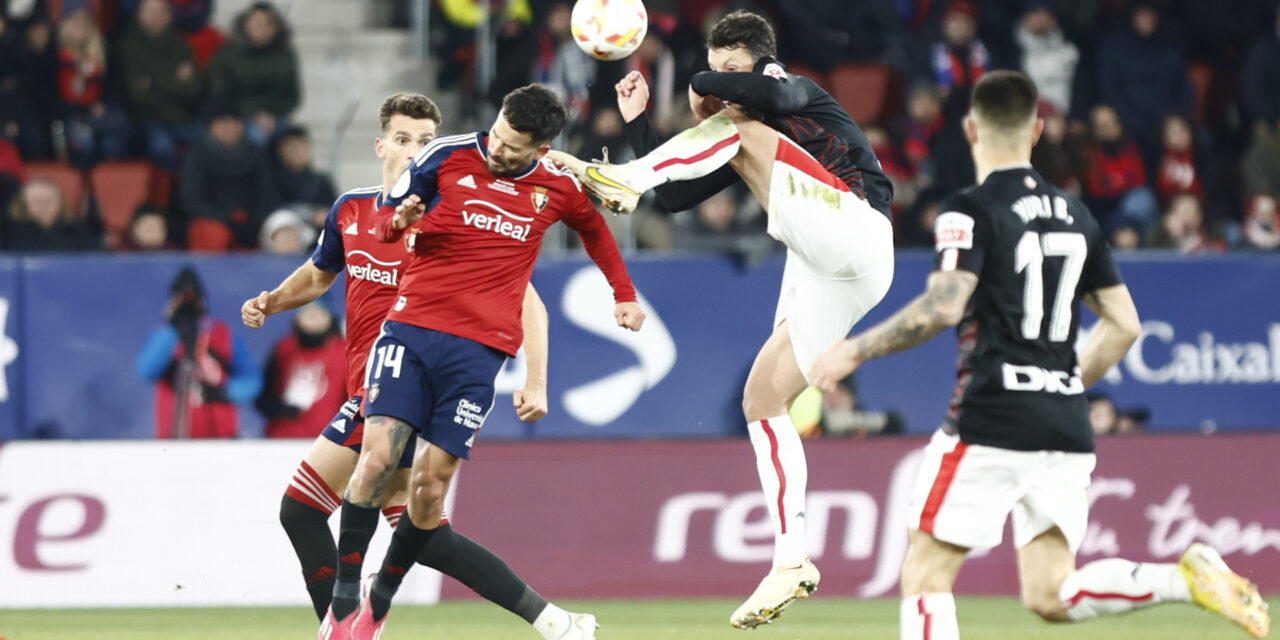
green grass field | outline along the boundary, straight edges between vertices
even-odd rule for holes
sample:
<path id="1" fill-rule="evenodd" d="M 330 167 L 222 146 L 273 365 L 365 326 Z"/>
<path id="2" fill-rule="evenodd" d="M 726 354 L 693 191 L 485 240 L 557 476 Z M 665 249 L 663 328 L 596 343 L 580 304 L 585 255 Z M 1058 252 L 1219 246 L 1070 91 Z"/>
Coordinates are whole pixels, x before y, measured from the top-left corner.
<path id="1" fill-rule="evenodd" d="M 738 603 L 725 600 L 672 601 L 601 601 L 560 603 L 570 609 L 596 613 L 602 625 L 597 637 L 603 640 L 656 640 L 777 639 L 828 640 L 832 639 L 897 640 L 897 600 L 848 600 L 817 598 L 795 604 L 782 619 L 753 633 L 729 628 L 726 616 Z M 313 638 L 317 623 L 309 610 L 301 608 L 240 608 L 232 609 L 50 610 L 0 610 L 0 640 L 264 640 Z M 1222 619 L 1187 605 L 1173 605 L 1078 625 L 1050 625 L 1039 621 L 1010 598 L 962 598 L 959 603 L 961 632 L 966 639 L 1009 640 L 1087 638 L 1091 640 L 1244 640 L 1250 636 Z M 399 607 L 394 611 L 383 640 L 445 639 L 538 640 L 537 634 L 519 619 L 485 602 L 462 602 L 430 607 Z"/>

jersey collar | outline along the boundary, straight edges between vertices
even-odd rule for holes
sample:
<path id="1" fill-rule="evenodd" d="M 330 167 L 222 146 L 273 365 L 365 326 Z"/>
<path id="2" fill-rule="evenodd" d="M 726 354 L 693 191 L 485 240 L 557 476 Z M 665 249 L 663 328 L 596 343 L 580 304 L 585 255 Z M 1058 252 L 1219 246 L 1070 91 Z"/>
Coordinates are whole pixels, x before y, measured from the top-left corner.
<path id="1" fill-rule="evenodd" d="M 510 176 L 493 176 L 506 179 L 517 180 L 527 177 L 537 169 L 541 162 L 541 158 L 535 158 L 533 162 L 524 170 L 518 174 Z M 483 158 L 487 161 L 487 145 L 486 141 L 489 134 L 485 131 L 481 131 L 476 133 L 476 141 L 477 147 Z"/>
<path id="2" fill-rule="evenodd" d="M 1028 170 L 1033 168 L 1030 163 L 1017 163 L 1013 164 L 1009 164 L 1000 166 L 991 170 L 988 175 L 1001 171 L 1024 170 Z"/>

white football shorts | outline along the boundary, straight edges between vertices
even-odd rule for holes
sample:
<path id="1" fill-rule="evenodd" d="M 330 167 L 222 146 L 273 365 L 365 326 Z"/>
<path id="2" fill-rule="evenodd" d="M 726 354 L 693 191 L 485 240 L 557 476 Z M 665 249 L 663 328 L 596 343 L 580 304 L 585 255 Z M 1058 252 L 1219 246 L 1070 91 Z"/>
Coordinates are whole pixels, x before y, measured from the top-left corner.
<path id="1" fill-rule="evenodd" d="M 779 135 L 779 149 L 773 166 L 768 205 L 768 234 L 787 245 L 788 251 L 774 325 L 787 321 L 789 337 L 801 372 L 807 377 L 811 365 L 827 348 L 847 336 L 855 323 L 884 298 L 892 281 L 894 269 L 893 229 L 889 220 L 791 140 Z"/>
<path id="2" fill-rule="evenodd" d="M 1012 512 L 1015 548 L 1020 548 L 1054 527 L 1060 528 L 1074 554 L 1083 542 L 1088 522 L 1088 489 L 1096 462 L 1096 454 L 1055 451 L 1019 451 L 962 443 L 958 436 L 937 430 L 926 447 L 908 511 L 908 526 L 932 535 L 939 540 L 963 547 L 977 549 L 994 547 L 1002 542 L 1005 523 Z"/>

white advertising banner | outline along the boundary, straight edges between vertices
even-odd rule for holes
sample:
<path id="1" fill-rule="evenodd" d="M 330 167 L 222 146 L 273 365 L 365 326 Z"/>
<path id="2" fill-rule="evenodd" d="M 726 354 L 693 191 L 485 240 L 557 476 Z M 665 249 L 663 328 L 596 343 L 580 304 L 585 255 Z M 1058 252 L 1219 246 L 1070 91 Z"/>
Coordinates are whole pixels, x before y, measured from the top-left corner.
<path id="1" fill-rule="evenodd" d="M 299 564 L 278 519 L 280 497 L 311 441 L 18 442 L 0 447 L 0 608 L 152 606 L 309 605 Z M 439 600 L 440 574 L 420 567 L 408 575 L 398 600 L 426 604 Z M 376 572 L 391 536 L 384 521 L 371 544 L 365 570 Z M 337 513 L 329 520 L 336 536 Z"/>

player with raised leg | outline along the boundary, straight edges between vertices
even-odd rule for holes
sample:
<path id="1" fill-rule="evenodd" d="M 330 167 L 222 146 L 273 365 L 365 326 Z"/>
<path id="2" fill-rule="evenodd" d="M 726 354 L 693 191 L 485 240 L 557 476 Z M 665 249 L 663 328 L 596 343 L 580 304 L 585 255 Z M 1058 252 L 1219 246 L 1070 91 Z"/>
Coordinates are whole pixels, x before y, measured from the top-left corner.
<path id="1" fill-rule="evenodd" d="M 603 271 L 615 294 L 614 315 L 619 325 L 637 331 L 645 318 L 613 236 L 575 178 L 542 158 L 567 119 L 567 111 L 553 92 L 535 84 L 508 93 L 490 131 L 438 138 L 423 149 L 396 182 L 378 213 L 375 234 L 381 242 L 406 243 L 415 253 L 404 274 L 397 299 L 371 352 L 367 373 L 366 420 L 362 450 L 343 502 L 334 598 L 319 633 L 321 640 L 347 637 L 368 640 L 381 635 L 392 598 L 416 557 L 439 535 L 443 500 L 455 473 L 471 449 L 493 403 L 495 377 L 507 357 L 514 354 L 521 341 L 521 304 L 547 227 L 562 220 L 578 232 L 589 255 Z M 430 443 L 416 458 L 410 474 L 409 504 L 395 531 L 380 572 L 361 583 L 363 558 L 377 523 L 379 502 L 407 442 L 418 434 Z M 594 638 L 595 617 L 574 613 L 566 638 Z M 421 207 L 395 208 L 405 202 L 430 204 L 424 216 Z"/>
<path id="2" fill-rule="evenodd" d="M 318 617 L 322 619 L 331 602 L 335 573 L 336 545 L 328 523 L 358 459 L 363 429 L 362 405 L 364 364 L 382 321 L 394 303 L 405 260 L 412 256 L 403 246 L 380 243 L 368 233 L 380 200 L 416 154 L 436 135 L 442 117 L 434 102 L 418 94 L 396 94 L 385 99 L 380 111 L 383 135 L 375 141 L 375 152 L 383 161 L 383 186 L 354 190 L 343 195 L 331 209 L 325 232 L 313 256 L 275 289 L 245 301 L 241 315 L 246 326 L 260 328 L 269 316 L 306 304 L 326 293 L 344 267 L 347 271 L 348 393 L 353 396 L 313 444 L 296 471 L 281 503 L 280 520 L 301 563 L 304 579 Z M 417 561 L 453 577 L 482 595 L 525 619 L 547 638 L 558 638 L 568 626 L 569 614 L 549 603 L 529 587 L 496 555 L 445 525 Z M 531 285 L 526 292 L 523 317 L 528 371 L 527 383 L 512 396 L 519 418 L 530 422 L 546 415 L 546 375 L 547 325 L 545 308 Z M 411 442 L 384 496 L 381 509 L 389 524 L 395 527 L 407 502 L 408 471 L 415 448 Z"/>
<path id="3" fill-rule="evenodd" d="M 1076 198 L 1052 186 L 1030 166 L 1031 151 L 1044 126 L 1036 117 L 1037 91 L 1030 79 L 1018 72 L 998 71 L 985 74 L 974 87 L 971 110 L 963 123 L 976 165 L 978 184 L 944 201 L 936 223 L 936 262 L 925 292 L 882 323 L 833 347 L 814 364 L 809 379 L 828 390 L 864 362 L 923 344 L 948 327 L 958 326 L 960 357 L 958 384 L 946 421 L 927 446 L 910 507 L 910 542 L 901 577 L 900 637 L 904 640 L 955 640 L 960 637 L 951 589 L 970 549 L 994 547 L 1001 542 L 1006 520 L 1012 514 L 1023 602 L 1031 611 L 1050 622 L 1076 622 L 1166 602 L 1192 602 L 1235 622 L 1257 637 L 1266 636 L 1271 620 L 1255 585 L 1229 569 L 1217 552 L 1204 544 L 1192 544 L 1177 563 L 1138 563 L 1114 557 L 1076 567 L 1075 556 L 1086 534 L 1088 511 L 1087 489 L 1096 461 L 1085 391 L 1124 356 L 1141 331 L 1137 312 L 1096 220 Z M 1075 349 L 1082 299 L 1101 319 L 1077 356 Z"/>
<path id="4" fill-rule="evenodd" d="M 743 410 L 776 537 L 771 571 L 730 619 L 732 626 L 748 629 L 773 620 L 795 599 L 806 597 L 819 586 L 820 573 L 806 555 L 804 518 L 807 467 L 801 441 L 787 411 L 806 386 L 805 372 L 821 352 L 839 340 L 887 293 L 893 274 L 893 235 L 890 220 L 891 186 L 862 131 L 843 108 L 811 79 L 788 74 L 777 60 L 774 30 L 761 15 L 737 10 L 715 24 L 707 40 L 710 71 L 694 75 L 689 92 L 691 106 L 702 123 L 662 144 L 644 112 L 649 88 L 635 71 L 617 85 L 618 101 L 630 143 L 643 157 L 623 165 L 587 163 L 562 153 L 552 157 L 569 168 L 615 212 L 631 212 L 642 192 L 654 187 L 659 200 L 672 212 L 689 208 L 730 185 L 744 180 L 768 213 L 768 233 L 789 249 L 772 332 L 757 355 L 744 389 Z"/>

